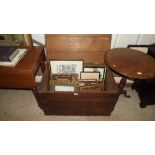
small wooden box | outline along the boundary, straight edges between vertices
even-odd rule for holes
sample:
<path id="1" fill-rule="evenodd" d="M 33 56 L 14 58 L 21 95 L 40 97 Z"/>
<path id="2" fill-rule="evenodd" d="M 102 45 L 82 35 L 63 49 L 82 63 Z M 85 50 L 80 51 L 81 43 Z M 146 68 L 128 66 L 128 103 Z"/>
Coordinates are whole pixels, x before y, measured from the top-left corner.
<path id="1" fill-rule="evenodd" d="M 119 96 L 119 93 L 111 71 L 107 67 L 107 71 L 105 76 L 105 80 L 103 84 L 104 91 L 100 92 L 84 92 L 51 92 L 49 88 L 50 74 L 50 69 L 49 60 L 53 59 L 58 60 L 84 60 L 84 66 L 99 66 L 101 67 L 105 65 L 104 60 L 104 54 L 109 51 L 110 47 L 111 39 L 111 35 L 107 34 L 74 34 L 76 35 L 69 34 L 57 35 L 55 34 L 45 35 L 46 41 L 47 62 L 44 74 L 40 86 L 37 91 L 39 103 L 40 108 L 44 111 L 45 115 L 110 115 L 114 108 Z"/>

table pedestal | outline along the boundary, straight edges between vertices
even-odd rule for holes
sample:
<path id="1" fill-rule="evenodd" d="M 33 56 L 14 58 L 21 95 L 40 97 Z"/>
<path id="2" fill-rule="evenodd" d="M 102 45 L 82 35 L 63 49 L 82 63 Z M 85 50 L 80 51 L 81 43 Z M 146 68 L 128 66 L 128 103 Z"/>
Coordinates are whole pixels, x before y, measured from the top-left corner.
<path id="1" fill-rule="evenodd" d="M 118 86 L 118 91 L 119 89 L 120 94 L 124 94 L 124 96 L 130 98 L 132 96 L 128 95 L 127 96 L 127 92 L 128 91 L 124 90 L 124 86 L 125 88 L 127 78 L 126 77 L 122 77 Z"/>

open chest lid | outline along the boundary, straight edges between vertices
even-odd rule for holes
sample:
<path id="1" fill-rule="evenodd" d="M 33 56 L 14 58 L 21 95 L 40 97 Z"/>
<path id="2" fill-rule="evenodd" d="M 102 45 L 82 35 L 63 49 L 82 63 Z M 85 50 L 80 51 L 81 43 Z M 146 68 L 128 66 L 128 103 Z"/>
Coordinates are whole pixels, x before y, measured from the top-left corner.
<path id="1" fill-rule="evenodd" d="M 46 36 L 45 34 L 46 45 L 47 59 L 50 60 L 83 60 L 84 62 L 84 64 L 97 65 L 104 65 L 104 54 L 110 50 L 111 39 L 111 35 L 109 34 L 47 34 Z"/>

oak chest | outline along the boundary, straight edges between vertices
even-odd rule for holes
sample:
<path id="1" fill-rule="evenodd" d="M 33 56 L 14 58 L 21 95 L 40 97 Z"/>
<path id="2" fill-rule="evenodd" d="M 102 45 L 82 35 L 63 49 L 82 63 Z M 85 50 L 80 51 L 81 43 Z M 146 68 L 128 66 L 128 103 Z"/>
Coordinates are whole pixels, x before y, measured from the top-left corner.
<path id="1" fill-rule="evenodd" d="M 45 35 L 46 45 L 46 51 L 47 61 L 45 71 L 41 82 L 39 87 L 37 91 L 38 99 L 38 104 L 40 108 L 44 111 L 45 115 L 110 115 L 114 108 L 119 96 L 119 93 L 111 71 L 106 67 L 106 71 L 105 76 L 103 82 L 103 91 L 86 91 L 66 92 L 62 91 L 54 92 L 50 90 L 51 71 L 50 60 L 59 60 L 70 61 L 83 60 L 83 67 L 105 67 L 104 58 L 104 54 L 109 51 L 111 42 L 111 35 L 107 34 L 58 34 L 60 35 L 54 34 Z"/>

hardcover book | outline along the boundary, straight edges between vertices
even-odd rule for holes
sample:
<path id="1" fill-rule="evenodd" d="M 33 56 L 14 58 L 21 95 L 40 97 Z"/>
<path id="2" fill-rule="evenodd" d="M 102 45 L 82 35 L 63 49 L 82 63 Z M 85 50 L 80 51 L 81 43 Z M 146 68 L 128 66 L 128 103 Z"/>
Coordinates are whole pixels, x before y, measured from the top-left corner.
<path id="1" fill-rule="evenodd" d="M 17 49 L 20 51 L 18 53 L 11 62 L 7 61 L 0 61 L 0 66 L 13 67 L 15 67 L 18 63 L 23 57 L 27 52 L 29 50 L 25 49 Z"/>
<path id="2" fill-rule="evenodd" d="M 16 55 L 17 55 L 19 51 L 16 47 L 6 46 L 0 46 L 0 61 L 12 61 Z"/>

